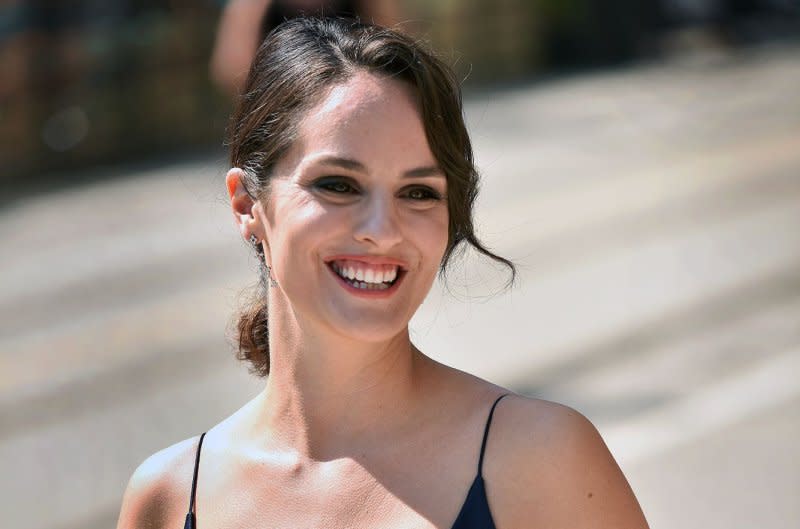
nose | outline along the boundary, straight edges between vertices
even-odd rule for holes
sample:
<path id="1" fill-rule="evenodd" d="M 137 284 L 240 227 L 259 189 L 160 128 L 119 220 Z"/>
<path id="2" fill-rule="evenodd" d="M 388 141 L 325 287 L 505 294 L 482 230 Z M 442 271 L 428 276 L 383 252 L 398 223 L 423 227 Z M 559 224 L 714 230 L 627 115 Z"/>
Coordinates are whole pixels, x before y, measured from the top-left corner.
<path id="1" fill-rule="evenodd" d="M 355 239 L 361 242 L 370 243 L 379 248 L 391 248 L 402 240 L 402 235 L 395 209 L 390 198 L 375 196 L 365 202 L 362 212 L 356 226 L 354 235 Z"/>

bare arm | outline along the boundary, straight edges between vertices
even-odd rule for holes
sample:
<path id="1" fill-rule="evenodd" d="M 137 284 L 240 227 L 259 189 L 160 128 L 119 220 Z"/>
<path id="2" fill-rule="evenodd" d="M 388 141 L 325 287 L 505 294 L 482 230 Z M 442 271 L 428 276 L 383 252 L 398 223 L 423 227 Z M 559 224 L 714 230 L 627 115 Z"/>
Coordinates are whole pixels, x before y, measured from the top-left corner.
<path id="1" fill-rule="evenodd" d="M 506 423 L 516 428 L 497 444 L 504 444 L 507 456 L 499 456 L 500 472 L 489 485 L 494 486 L 496 509 L 498 527 L 510 529 L 528 529 L 532 527 L 546 527 L 550 529 L 649 529 L 644 515 L 625 477 L 594 426 L 583 415 L 565 406 L 526 399 L 516 399 L 507 410 Z"/>
<path id="2" fill-rule="evenodd" d="M 145 529 L 165 527 L 166 521 L 166 498 L 161 481 L 140 466 L 134 473 L 129 482 L 124 494 L 122 505 L 116 529 Z"/>
<path id="3" fill-rule="evenodd" d="M 217 33 L 210 63 L 210 72 L 212 80 L 224 91 L 230 95 L 234 96 L 239 94 L 259 44 L 262 20 L 272 0 L 229 0 L 222 13 Z"/>
<path id="4" fill-rule="evenodd" d="M 181 527 L 188 507 L 188 500 L 193 468 L 193 461 L 196 439 L 192 438 L 175 444 L 152 455 L 139 465 L 131 477 L 125 491 L 116 529 L 162 529 L 168 527 Z"/>

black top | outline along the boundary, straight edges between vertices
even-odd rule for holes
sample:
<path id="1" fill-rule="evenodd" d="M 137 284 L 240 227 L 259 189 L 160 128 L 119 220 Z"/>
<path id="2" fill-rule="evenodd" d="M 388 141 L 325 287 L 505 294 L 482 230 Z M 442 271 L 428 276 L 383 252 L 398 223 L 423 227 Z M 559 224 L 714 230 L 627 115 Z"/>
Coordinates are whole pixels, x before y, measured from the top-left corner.
<path id="1" fill-rule="evenodd" d="M 350 0 L 331 0 L 320 2 L 320 6 L 311 10 L 299 8 L 284 0 L 276 0 L 270 4 L 262 20 L 261 33 L 262 41 L 270 31 L 286 20 L 304 15 L 356 17 L 358 15 L 357 2 Z"/>
<path id="2" fill-rule="evenodd" d="M 497 403 L 508 394 L 504 394 L 497 398 L 492 406 L 488 416 L 484 432 L 479 458 L 477 474 L 467 494 L 461 509 L 451 529 L 496 529 L 490 510 L 486 496 L 482 472 L 483 459 L 492 417 Z M 184 529 L 195 529 L 196 521 L 194 512 L 195 498 L 200 452 L 205 432 L 200 437 L 197 450 L 190 498 L 189 511 L 186 516 Z"/>

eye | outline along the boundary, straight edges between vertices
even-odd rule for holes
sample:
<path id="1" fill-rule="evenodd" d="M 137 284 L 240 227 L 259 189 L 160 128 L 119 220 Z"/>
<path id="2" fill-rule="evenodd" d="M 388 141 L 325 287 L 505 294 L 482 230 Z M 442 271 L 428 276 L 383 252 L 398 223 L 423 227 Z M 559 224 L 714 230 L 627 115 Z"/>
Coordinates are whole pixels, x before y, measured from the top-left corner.
<path id="1" fill-rule="evenodd" d="M 336 194 L 354 194 L 359 191 L 343 177 L 325 177 L 327 178 L 322 178 L 314 182 L 313 186 L 322 190 Z"/>
<path id="2" fill-rule="evenodd" d="M 437 201 L 443 199 L 440 193 L 433 189 L 425 186 L 410 188 L 406 193 L 407 197 L 414 201 Z"/>

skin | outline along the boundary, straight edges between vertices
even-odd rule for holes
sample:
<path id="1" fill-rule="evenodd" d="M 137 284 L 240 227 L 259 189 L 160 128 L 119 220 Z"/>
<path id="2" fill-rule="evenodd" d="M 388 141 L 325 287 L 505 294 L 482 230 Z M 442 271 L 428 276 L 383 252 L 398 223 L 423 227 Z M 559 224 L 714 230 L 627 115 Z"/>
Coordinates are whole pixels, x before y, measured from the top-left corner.
<path id="1" fill-rule="evenodd" d="M 258 236 L 279 286 L 270 289 L 271 373 L 261 394 L 208 432 L 203 445 L 196 511 L 201 526 L 221 528 L 268 527 L 451 528 L 475 475 L 482 434 L 491 402 L 509 391 L 430 359 L 410 343 L 407 324 L 431 287 L 447 242 L 446 180 L 436 171 L 412 89 L 398 81 L 359 72 L 345 84 L 333 87 L 301 121 L 299 138 L 278 165 L 270 194 L 254 202 L 244 191 L 239 168 L 229 171 L 226 180 L 235 219 L 243 237 Z M 494 415 L 483 470 L 489 504 L 498 529 L 548 528 L 639 529 L 648 527 L 629 485 L 593 425 L 578 412 L 558 404 L 514 395 L 502 399 Z M 126 491 L 118 528 L 179 527 L 186 512 L 197 440 L 193 437 L 154 454 L 136 470 Z M 342 253 L 392 257 L 407 262 L 408 272 L 397 292 L 390 299 L 358 299 L 338 284 L 325 263 L 327 257 Z M 331 155 L 359 161 L 361 168 L 335 166 L 320 160 Z"/>
<path id="2" fill-rule="evenodd" d="M 248 71 L 260 42 L 262 18 L 272 4 L 274 0 L 229 0 L 222 11 L 209 66 L 210 76 L 220 89 L 233 98 L 240 93 Z M 397 0 L 367 0 L 357 3 L 358 13 L 363 20 L 386 26 L 392 26 L 400 20 L 400 10 Z M 325 3 L 318 0 L 293 0 L 292 4 L 312 10 Z"/>

